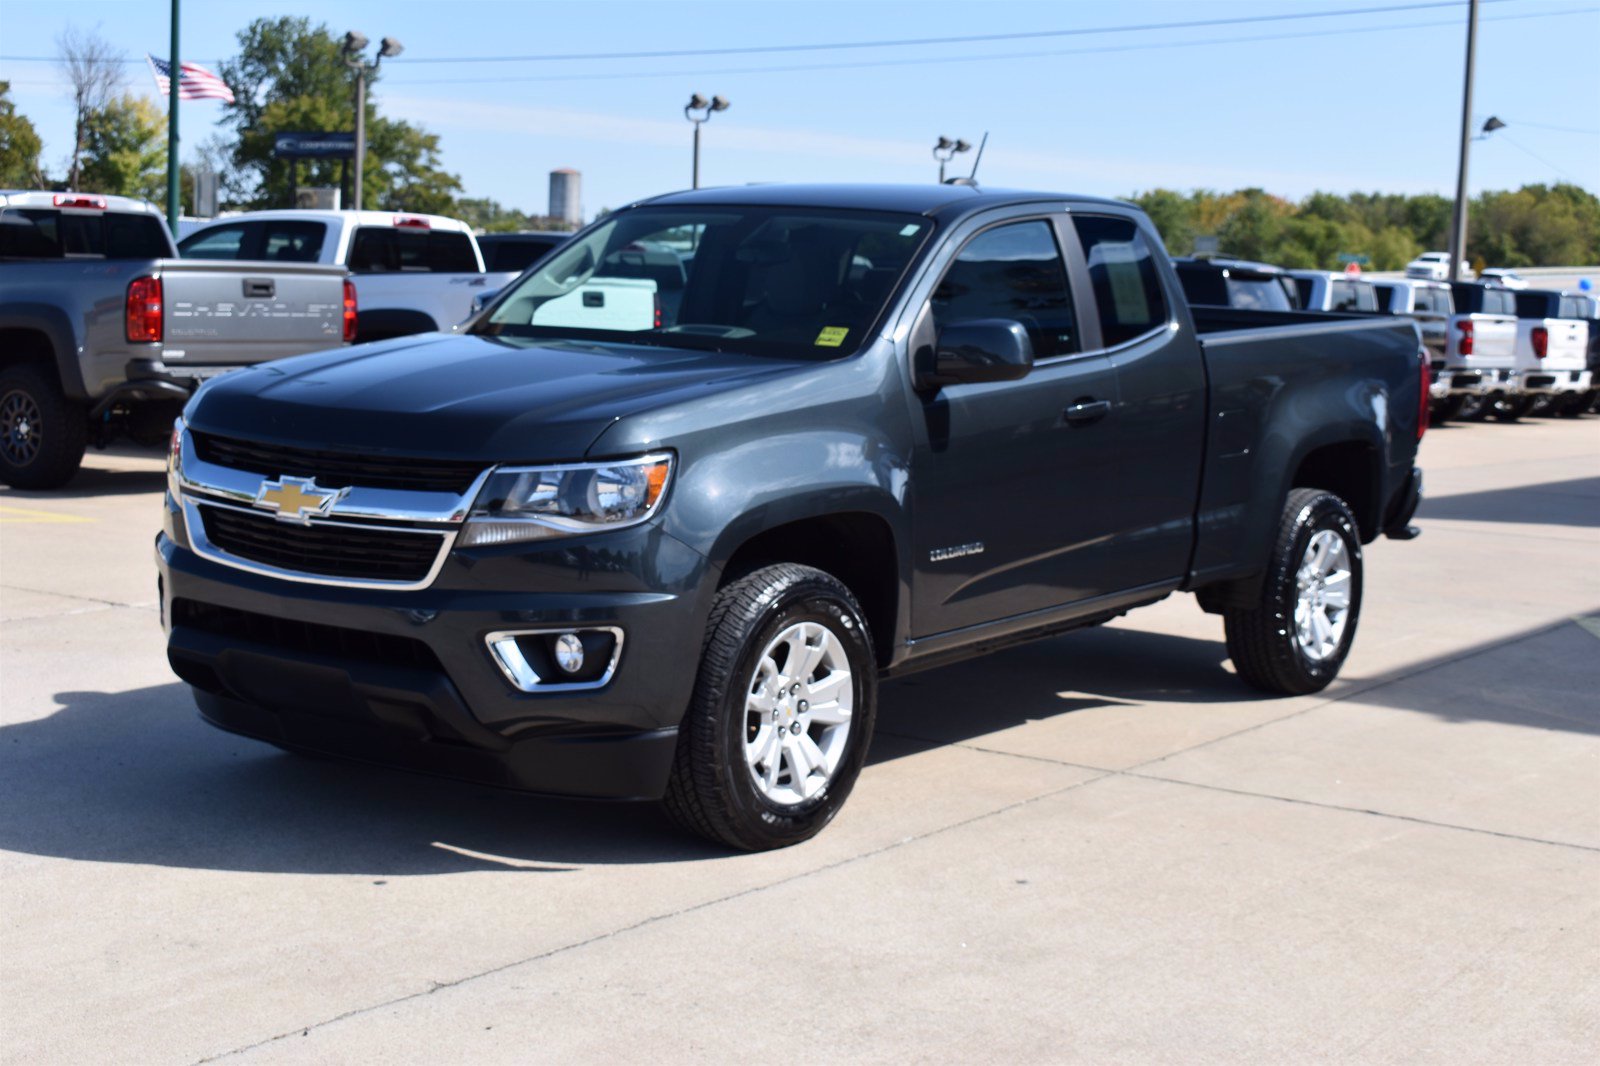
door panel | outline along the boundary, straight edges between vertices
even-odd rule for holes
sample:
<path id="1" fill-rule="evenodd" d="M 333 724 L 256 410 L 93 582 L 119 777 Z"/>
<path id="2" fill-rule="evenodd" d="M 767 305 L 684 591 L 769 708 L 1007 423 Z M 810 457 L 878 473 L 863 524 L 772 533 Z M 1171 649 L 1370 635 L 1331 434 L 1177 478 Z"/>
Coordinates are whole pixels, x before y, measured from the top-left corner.
<path id="1" fill-rule="evenodd" d="M 947 386 L 919 397 L 920 440 L 913 458 L 914 539 L 917 574 L 912 610 L 912 635 L 921 637 L 1072 602 L 1103 593 L 1103 550 L 1108 533 L 1101 502 L 1116 491 L 1111 416 L 1117 402 L 1115 371 L 1108 356 L 1082 353 L 1081 319 L 1067 286 L 1065 266 L 1052 226 L 1041 219 L 993 226 L 969 240 L 945 273 L 913 335 L 913 348 L 934 343 L 938 325 L 966 319 L 1001 318 L 1022 322 L 1035 348 L 1036 365 L 1018 381 Z"/>

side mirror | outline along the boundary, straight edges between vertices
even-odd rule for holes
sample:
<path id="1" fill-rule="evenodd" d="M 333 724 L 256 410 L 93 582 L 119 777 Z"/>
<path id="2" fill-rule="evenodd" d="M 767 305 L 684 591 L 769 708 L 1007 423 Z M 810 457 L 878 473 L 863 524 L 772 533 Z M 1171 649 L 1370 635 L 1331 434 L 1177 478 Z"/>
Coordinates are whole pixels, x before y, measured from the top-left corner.
<path id="1" fill-rule="evenodd" d="M 1033 364 L 1032 345 L 1025 328 L 1018 321 L 1003 319 L 979 319 L 949 323 L 940 330 L 931 351 L 923 350 L 916 375 L 916 386 L 921 390 L 954 384 L 1008 381 L 1027 376 Z"/>

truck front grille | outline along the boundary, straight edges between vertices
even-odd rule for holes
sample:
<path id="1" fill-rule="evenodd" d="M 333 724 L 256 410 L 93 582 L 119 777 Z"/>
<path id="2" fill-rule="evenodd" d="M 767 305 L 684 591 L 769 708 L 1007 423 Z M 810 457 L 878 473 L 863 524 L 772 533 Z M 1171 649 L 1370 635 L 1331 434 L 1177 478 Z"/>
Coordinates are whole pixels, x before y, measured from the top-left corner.
<path id="1" fill-rule="evenodd" d="M 372 456 L 357 453 L 307 449 L 251 441 L 190 430 L 196 454 L 204 462 L 273 477 L 291 476 L 315 479 L 318 485 L 326 488 L 363 487 L 464 494 L 487 465 L 480 462 L 423 458 Z"/>
<path id="2" fill-rule="evenodd" d="M 213 505 L 199 506 L 206 539 L 218 549 L 235 557 L 288 571 L 327 577 L 410 584 L 420 582 L 429 575 L 448 537 L 447 533 L 333 523 L 294 524 L 271 517 Z"/>

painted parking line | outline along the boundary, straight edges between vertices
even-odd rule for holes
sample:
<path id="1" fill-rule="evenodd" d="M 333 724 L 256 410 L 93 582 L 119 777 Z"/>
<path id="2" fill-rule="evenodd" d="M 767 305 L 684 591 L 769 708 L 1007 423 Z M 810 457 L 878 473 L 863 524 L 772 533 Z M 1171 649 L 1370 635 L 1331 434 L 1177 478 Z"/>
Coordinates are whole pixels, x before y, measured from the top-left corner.
<path id="1" fill-rule="evenodd" d="M 67 524 L 96 522 L 96 519 L 84 516 L 41 510 L 16 507 L 10 505 L 0 504 L 0 524 Z"/>

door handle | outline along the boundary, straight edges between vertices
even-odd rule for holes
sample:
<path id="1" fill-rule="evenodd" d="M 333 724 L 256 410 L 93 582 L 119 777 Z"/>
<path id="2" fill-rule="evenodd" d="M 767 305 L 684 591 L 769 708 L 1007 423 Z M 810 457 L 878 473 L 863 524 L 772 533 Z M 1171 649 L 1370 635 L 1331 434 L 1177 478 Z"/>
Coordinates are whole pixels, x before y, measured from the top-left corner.
<path id="1" fill-rule="evenodd" d="M 268 278 L 244 278 L 243 283 L 243 293 L 246 298 L 269 298 L 275 295 L 275 280 Z"/>
<path id="2" fill-rule="evenodd" d="M 1081 426 L 1091 424 L 1100 420 L 1110 413 L 1111 405 L 1109 401 L 1103 400 L 1082 399 L 1067 407 L 1063 414 L 1064 421 L 1070 426 Z"/>

